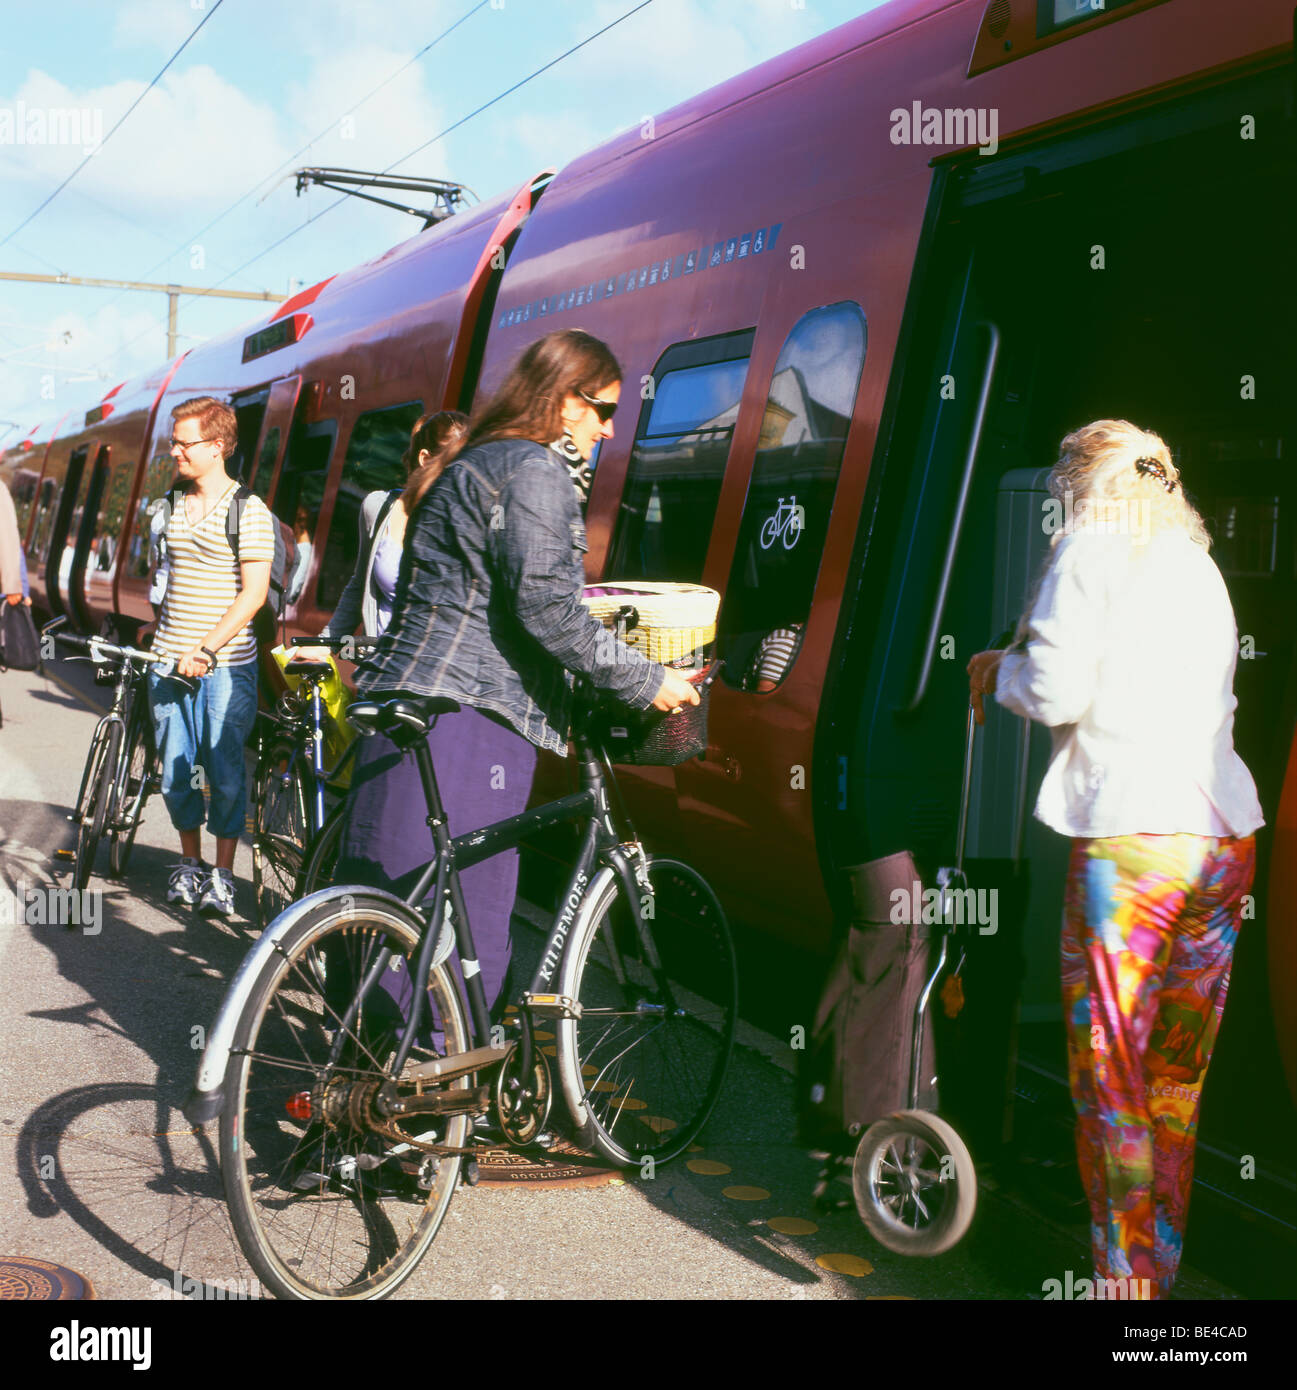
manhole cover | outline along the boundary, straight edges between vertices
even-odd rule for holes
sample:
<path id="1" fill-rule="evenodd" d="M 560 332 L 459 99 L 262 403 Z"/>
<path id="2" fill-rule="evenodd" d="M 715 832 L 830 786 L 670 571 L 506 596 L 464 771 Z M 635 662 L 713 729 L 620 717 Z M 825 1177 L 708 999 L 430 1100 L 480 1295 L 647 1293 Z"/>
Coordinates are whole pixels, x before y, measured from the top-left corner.
<path id="1" fill-rule="evenodd" d="M 491 1148 L 479 1157 L 480 1186 L 502 1186 L 523 1183 L 535 1186 L 603 1186 L 620 1176 L 620 1170 L 609 1166 L 605 1160 L 591 1156 L 560 1140 L 546 1153 L 521 1153 L 507 1147 Z"/>
<path id="2" fill-rule="evenodd" d="M 0 1260 L 0 1300 L 40 1301 L 90 1300 L 96 1297 L 89 1279 L 66 1267 L 32 1257 L 20 1256 L 2 1256 Z"/>

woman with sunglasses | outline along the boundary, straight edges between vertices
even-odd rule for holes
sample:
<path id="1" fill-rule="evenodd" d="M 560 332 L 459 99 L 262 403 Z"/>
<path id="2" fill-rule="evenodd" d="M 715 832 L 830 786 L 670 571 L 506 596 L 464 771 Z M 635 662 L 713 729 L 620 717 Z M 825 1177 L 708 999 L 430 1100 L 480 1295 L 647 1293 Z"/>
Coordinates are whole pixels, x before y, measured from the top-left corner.
<path id="1" fill-rule="evenodd" d="M 606 344 L 579 330 L 562 330 L 539 339 L 524 352 L 495 393 L 470 416 L 467 433 L 439 476 L 414 475 L 403 498 L 409 519 L 390 623 L 375 652 L 357 672 L 359 696 L 380 701 L 403 694 L 454 699 L 461 710 L 438 718 L 427 739 L 453 838 L 521 812 L 527 804 L 539 748 L 565 756 L 571 704 L 570 672 L 580 674 L 633 708 L 672 711 L 699 701 L 697 690 L 680 674 L 650 661 L 614 638 L 581 604 L 586 536 L 582 510 L 589 484 L 588 461 L 599 441 L 611 437 L 622 375 Z M 359 749 L 336 879 L 408 891 L 433 853 L 432 834 L 416 808 L 425 804 L 416 765 L 385 739 L 375 737 Z M 501 997 L 511 956 L 510 926 L 519 860 L 515 849 L 466 870 L 461 877 L 489 1007 Z M 404 1014 L 407 975 L 383 978 Z"/>

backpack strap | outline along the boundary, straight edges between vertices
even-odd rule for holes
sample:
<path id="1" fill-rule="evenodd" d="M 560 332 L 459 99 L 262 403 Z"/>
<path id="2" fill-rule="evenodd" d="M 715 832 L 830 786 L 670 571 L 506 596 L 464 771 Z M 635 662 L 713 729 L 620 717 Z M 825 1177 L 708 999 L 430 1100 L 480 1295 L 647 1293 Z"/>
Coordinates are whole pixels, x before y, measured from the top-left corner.
<path id="1" fill-rule="evenodd" d="M 245 484 L 240 483 L 236 489 L 226 515 L 226 536 L 234 555 L 235 561 L 239 562 L 239 532 L 244 504 L 253 494 Z"/>

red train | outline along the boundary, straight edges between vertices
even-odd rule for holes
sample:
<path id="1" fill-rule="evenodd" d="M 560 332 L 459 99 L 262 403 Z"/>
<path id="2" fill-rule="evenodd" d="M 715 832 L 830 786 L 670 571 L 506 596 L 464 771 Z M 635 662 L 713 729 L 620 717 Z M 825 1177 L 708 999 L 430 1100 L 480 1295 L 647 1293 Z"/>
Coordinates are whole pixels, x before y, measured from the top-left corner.
<path id="1" fill-rule="evenodd" d="M 1107 0 L 895 0 L 501 196 L 301 293 L 249 328 L 213 340 L 35 433 L 6 456 L 39 600 L 85 625 L 149 618 L 142 517 L 173 474 L 165 443 L 170 405 L 203 392 L 234 400 L 248 480 L 283 519 L 305 524 L 313 553 L 293 629 L 318 630 L 352 570 L 359 499 L 396 478 L 406 428 L 422 408 L 469 406 L 533 338 L 574 324 L 607 339 L 625 368 L 625 422 L 599 455 L 589 511 L 588 575 L 701 581 L 723 592 L 720 644 L 729 672 L 714 696 L 708 756 L 679 768 L 626 771 L 645 836 L 700 863 L 737 919 L 812 953 L 826 948 L 844 865 L 907 845 L 934 861 L 950 855 L 967 691 L 964 662 L 1016 615 L 1045 541 L 1037 518 L 1044 474 L 1065 431 L 1098 416 L 1128 416 L 1167 437 L 1213 530 L 1243 636 L 1237 740 L 1267 809 L 1255 920 L 1246 922 L 1204 1126 L 1222 1152 L 1291 1153 L 1297 1085 L 1297 945 L 1291 908 L 1297 831 L 1297 539 L 1292 406 L 1293 9 L 1289 0 Z M 1018 1029 L 1022 1056 L 1049 1072 L 1061 1056 L 1057 953 L 1064 845 L 1029 817 L 1049 740 L 996 710 L 978 760 L 970 853 L 1018 906 L 1005 949 L 1025 958 Z M 773 692 L 742 689 L 742 675 L 764 633 L 804 624 L 798 656 Z"/>

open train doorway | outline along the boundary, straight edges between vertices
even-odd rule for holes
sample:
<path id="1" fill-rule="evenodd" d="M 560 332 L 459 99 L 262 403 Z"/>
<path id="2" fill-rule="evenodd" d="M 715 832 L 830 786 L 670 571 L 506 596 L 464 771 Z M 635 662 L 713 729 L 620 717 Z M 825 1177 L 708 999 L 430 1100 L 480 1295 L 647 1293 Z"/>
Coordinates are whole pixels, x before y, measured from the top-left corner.
<path id="1" fill-rule="evenodd" d="M 905 364 L 871 494 L 874 511 L 853 610 L 843 622 L 842 674 L 829 706 L 825 753 L 845 762 L 846 806 L 822 809 L 824 840 L 839 865 L 911 847 L 929 869 L 952 860 L 969 658 L 1016 620 L 1047 549 L 1044 479 L 1064 434 L 1096 418 L 1125 418 L 1164 436 L 1213 535 L 1213 555 L 1229 587 L 1243 644 L 1237 679 L 1236 747 L 1255 777 L 1268 823 L 1273 823 L 1297 714 L 1297 444 L 1292 391 L 1297 323 L 1292 294 L 1294 175 L 1290 70 L 1278 70 L 987 160 L 972 159 L 939 175 Z M 1014 1080 L 1026 1070 L 1050 1085 L 1067 1082 L 1057 959 L 1068 843 L 1030 815 L 1051 747 L 1048 734 L 998 709 L 990 714 L 976 763 L 969 851 L 982 882 L 999 889 L 1002 922 L 969 955 L 969 1015 L 960 1025 L 962 1068 L 941 1068 L 956 1093 L 944 1109 L 985 1157 L 1012 1133 Z M 1202 1109 L 1198 1166 L 1224 1185 L 1250 1154 L 1258 1178 L 1246 1192 L 1293 1217 L 1290 1160 L 1297 1120 L 1276 1052 L 1266 934 L 1297 930 L 1292 914 L 1265 901 L 1270 837 L 1260 832 L 1254 918 L 1243 923 L 1226 1015 Z"/>

